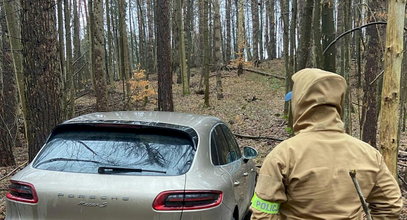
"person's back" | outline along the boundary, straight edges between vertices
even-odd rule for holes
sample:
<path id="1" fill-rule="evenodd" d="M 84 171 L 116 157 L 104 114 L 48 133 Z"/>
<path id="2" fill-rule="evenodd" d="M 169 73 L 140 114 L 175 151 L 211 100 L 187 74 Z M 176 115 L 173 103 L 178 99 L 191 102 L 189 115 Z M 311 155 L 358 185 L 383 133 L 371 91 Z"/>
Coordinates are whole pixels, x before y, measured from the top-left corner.
<path id="1" fill-rule="evenodd" d="M 279 144 L 266 158 L 260 171 L 259 177 L 252 203 L 253 219 L 362 219 L 363 210 L 352 180 L 349 174 L 349 170 L 356 170 L 358 179 L 374 219 L 397 219 L 399 215 L 402 205 L 401 195 L 397 183 L 388 170 L 379 152 L 369 145 L 344 133 L 343 123 L 340 118 L 342 101 L 346 90 L 346 84 L 343 78 L 335 74 L 316 69 L 306 69 L 296 73 L 293 77 L 294 82 L 292 104 L 295 136 Z M 279 210 L 275 207 L 280 206 Z"/>

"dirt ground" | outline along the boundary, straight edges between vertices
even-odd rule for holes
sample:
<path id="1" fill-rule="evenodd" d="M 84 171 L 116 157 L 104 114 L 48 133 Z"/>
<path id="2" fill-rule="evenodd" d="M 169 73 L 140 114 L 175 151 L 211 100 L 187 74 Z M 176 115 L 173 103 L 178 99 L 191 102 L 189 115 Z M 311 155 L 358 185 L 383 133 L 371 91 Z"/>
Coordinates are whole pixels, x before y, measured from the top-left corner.
<path id="1" fill-rule="evenodd" d="M 215 77 L 210 78 L 211 89 L 210 102 L 210 107 L 204 107 L 203 95 L 194 93 L 198 90 L 199 84 L 199 78 L 198 74 L 192 77 L 191 83 L 192 89 L 191 95 L 186 96 L 182 96 L 182 86 L 177 84 L 173 84 L 175 111 L 209 115 L 218 117 L 229 124 L 235 134 L 270 137 L 280 139 L 284 139 L 288 138 L 289 134 L 286 128 L 286 119 L 284 116 L 284 96 L 285 92 L 284 81 L 277 79 L 247 72 L 240 76 L 236 76 L 236 71 L 223 71 L 222 74 L 223 93 L 224 97 L 222 100 L 217 100 L 215 90 Z M 8 167 L 0 167 L 0 220 L 4 219 L 5 215 L 5 196 L 7 189 L 9 177 L 6 176 L 16 170 L 27 161 L 27 148 L 19 145 L 14 148 L 17 164 L 16 166 Z M 238 138 L 240 146 L 251 146 L 255 148 L 259 151 L 259 156 L 256 160 L 256 164 L 260 166 L 264 158 L 279 142 L 269 139 L 254 140 Z M 82 97 L 76 101 L 77 106 L 76 115 L 92 112 L 94 112 L 95 100 L 90 93 Z M 283 69 L 283 63 L 279 60 L 261 64 L 260 68 L 265 70 L 274 74 L 283 75 L 283 73 L 278 71 Z M 115 100 L 111 104 L 111 110 L 122 110 L 120 92 L 121 88 L 117 88 L 110 91 L 110 100 Z M 155 106 L 156 98 L 151 98 L 149 103 L 144 107 L 138 107 L 133 110 L 154 110 Z M 353 135 L 358 137 L 358 128 L 357 112 L 354 112 Z M 401 136 L 401 148 L 406 148 L 406 135 L 404 132 Z M 404 215 L 399 219 L 407 219 L 407 209 L 405 207 Z M 403 193 L 407 192 L 403 188 Z"/>

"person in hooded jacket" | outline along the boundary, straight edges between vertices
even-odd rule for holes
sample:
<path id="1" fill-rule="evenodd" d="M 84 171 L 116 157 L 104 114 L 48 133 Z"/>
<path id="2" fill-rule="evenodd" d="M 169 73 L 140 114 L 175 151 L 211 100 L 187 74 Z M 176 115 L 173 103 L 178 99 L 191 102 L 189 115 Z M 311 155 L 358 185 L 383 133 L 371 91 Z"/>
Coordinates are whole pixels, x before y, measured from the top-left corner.
<path id="1" fill-rule="evenodd" d="M 303 69 L 292 76 L 293 88 L 291 102 L 295 136 L 283 142 L 277 146 L 267 155 L 259 172 L 259 176 L 251 206 L 253 220 L 288 219 L 292 220 L 307 219 L 322 219 L 326 220 L 347 219 L 363 219 L 363 209 L 355 187 L 349 174 L 349 170 L 356 170 L 357 178 L 374 220 L 381 219 L 389 220 L 398 218 L 402 208 L 402 198 L 398 184 L 387 168 L 382 156 L 375 148 L 345 133 L 344 124 L 341 119 L 342 105 L 347 86 L 344 78 L 336 74 L 317 69 Z"/>

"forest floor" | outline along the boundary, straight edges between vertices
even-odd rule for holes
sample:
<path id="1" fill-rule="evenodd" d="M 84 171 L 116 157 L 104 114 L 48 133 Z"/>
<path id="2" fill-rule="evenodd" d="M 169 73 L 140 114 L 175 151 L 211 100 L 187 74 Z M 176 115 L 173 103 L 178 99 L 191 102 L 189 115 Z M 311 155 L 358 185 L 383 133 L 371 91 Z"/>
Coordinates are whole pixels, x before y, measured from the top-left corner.
<path id="1" fill-rule="evenodd" d="M 211 91 L 210 98 L 210 107 L 204 107 L 203 95 L 195 93 L 199 86 L 199 75 L 197 69 L 191 80 L 191 94 L 187 96 L 182 96 L 182 85 L 178 84 L 173 84 L 174 100 L 175 111 L 216 116 L 227 123 L 235 134 L 255 136 L 270 137 L 270 139 L 261 139 L 255 140 L 238 138 L 240 146 L 252 146 L 258 150 L 259 155 L 256 159 L 257 166 L 260 166 L 264 158 L 279 142 L 271 139 L 286 139 L 290 136 L 286 128 L 287 121 L 284 115 L 284 96 L 285 92 L 284 81 L 276 78 L 263 76 L 255 73 L 245 72 L 242 76 L 237 76 L 236 71 L 222 71 L 222 76 L 223 92 L 224 98 L 220 100 L 216 99 L 215 86 L 215 77 L 210 78 Z M 14 149 L 17 165 L 10 167 L 0 167 L 0 220 L 4 219 L 5 213 L 5 196 L 9 182 L 8 174 L 20 169 L 18 167 L 26 162 L 28 157 L 26 147 L 16 146 Z M 95 100 L 91 93 L 83 96 L 76 101 L 77 106 L 76 115 L 93 112 L 95 108 Z M 276 60 L 262 63 L 261 62 L 259 69 L 273 74 L 283 76 L 284 68 L 282 60 Z M 110 97 L 113 101 L 110 106 L 112 110 L 122 110 L 122 104 L 120 83 L 116 83 L 117 87 L 112 89 L 109 93 Z M 358 113 L 354 113 L 352 136 L 359 137 L 359 130 Z M 146 106 L 134 108 L 140 110 L 154 110 L 156 105 L 156 97 L 150 99 Z M 406 149 L 406 133 L 401 133 L 401 148 Z M 400 219 L 407 219 L 407 210 L 406 206 Z M 152 86 L 156 89 L 156 82 L 152 76 Z"/>

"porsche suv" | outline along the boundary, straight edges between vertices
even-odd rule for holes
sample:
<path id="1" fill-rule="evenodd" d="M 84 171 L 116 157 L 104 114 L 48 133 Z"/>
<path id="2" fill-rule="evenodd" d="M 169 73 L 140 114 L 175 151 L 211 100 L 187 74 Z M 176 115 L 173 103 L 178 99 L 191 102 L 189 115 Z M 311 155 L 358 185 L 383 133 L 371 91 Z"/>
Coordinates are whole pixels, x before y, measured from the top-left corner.
<path id="1" fill-rule="evenodd" d="M 256 167 L 252 159 L 257 156 L 257 151 L 250 147 L 244 147 L 242 152 L 229 128 L 220 120 L 214 117 L 180 113 L 160 112 L 108 112 L 83 115 L 60 124 L 53 130 L 46 142 L 31 164 L 12 177 L 6 201 L 6 220 L 23 219 L 135 219 L 145 220 L 172 219 L 177 220 L 214 219 L 243 219 L 247 212 L 254 190 L 256 174 Z"/>

